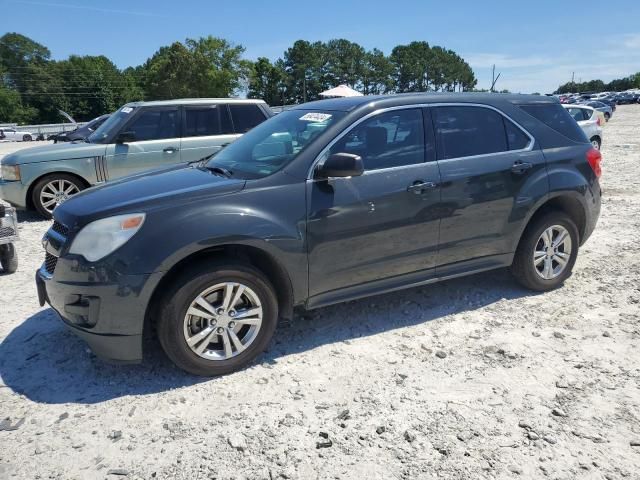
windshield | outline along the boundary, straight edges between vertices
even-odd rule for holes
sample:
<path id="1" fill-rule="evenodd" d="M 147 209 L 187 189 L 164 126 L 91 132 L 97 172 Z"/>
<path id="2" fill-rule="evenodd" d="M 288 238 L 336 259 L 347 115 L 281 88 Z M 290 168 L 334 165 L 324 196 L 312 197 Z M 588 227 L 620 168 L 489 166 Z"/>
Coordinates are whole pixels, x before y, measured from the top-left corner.
<path id="1" fill-rule="evenodd" d="M 130 116 L 134 111 L 134 107 L 124 107 L 113 114 L 88 137 L 88 141 L 91 143 L 104 143 L 107 138 L 111 137 Z"/>
<path id="2" fill-rule="evenodd" d="M 208 163 L 207 167 L 220 167 L 229 171 L 231 175 L 246 178 L 261 178 L 272 174 L 287 165 L 330 125 L 344 116 L 345 112 L 333 111 L 327 112 L 316 110 L 289 110 L 281 113 L 254 128 L 215 155 Z"/>

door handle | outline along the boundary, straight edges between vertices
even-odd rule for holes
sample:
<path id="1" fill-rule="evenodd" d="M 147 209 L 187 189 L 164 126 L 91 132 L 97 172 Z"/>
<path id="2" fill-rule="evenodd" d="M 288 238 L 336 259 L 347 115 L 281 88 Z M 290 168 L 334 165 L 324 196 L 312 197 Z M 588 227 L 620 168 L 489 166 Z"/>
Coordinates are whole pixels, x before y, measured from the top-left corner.
<path id="1" fill-rule="evenodd" d="M 421 180 L 417 180 L 411 185 L 407 187 L 407 191 L 414 193 L 418 195 L 423 193 L 425 190 L 435 188 L 439 185 L 433 182 L 426 182 Z"/>
<path id="2" fill-rule="evenodd" d="M 169 153 L 173 153 L 177 151 L 178 149 L 175 147 L 167 147 L 163 149 L 164 152 Z"/>
<path id="3" fill-rule="evenodd" d="M 528 162 L 516 161 L 511 168 L 512 173 L 517 174 L 522 174 L 533 167 L 533 165 L 532 164 Z"/>

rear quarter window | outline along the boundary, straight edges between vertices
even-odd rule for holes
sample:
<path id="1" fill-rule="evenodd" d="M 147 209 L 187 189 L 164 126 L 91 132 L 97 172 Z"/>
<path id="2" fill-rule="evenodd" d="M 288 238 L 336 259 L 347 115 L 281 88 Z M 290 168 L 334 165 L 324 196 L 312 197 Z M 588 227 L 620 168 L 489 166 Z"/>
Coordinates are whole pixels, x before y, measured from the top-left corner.
<path id="1" fill-rule="evenodd" d="M 236 133 L 245 133 L 265 120 L 267 119 L 265 115 L 258 105 L 252 104 L 230 104 L 229 107 L 233 123 Z"/>
<path id="2" fill-rule="evenodd" d="M 527 113 L 562 135 L 571 140 L 582 143 L 588 141 L 582 130 L 566 109 L 559 104 L 539 104 L 537 105 L 522 105 L 519 107 Z"/>

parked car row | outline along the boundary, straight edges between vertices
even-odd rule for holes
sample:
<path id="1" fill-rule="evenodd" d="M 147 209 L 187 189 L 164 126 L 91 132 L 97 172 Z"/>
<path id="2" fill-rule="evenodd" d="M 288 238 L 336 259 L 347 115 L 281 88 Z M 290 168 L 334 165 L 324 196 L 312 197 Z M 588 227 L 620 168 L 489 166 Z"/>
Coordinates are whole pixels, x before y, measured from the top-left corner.
<path id="1" fill-rule="evenodd" d="M 584 104 L 595 108 L 603 113 L 607 121 L 611 118 L 618 104 L 623 104 L 640 103 L 640 91 L 633 90 L 625 92 L 603 92 L 594 94 L 586 93 L 580 93 L 564 94 L 554 95 L 564 104 Z"/>

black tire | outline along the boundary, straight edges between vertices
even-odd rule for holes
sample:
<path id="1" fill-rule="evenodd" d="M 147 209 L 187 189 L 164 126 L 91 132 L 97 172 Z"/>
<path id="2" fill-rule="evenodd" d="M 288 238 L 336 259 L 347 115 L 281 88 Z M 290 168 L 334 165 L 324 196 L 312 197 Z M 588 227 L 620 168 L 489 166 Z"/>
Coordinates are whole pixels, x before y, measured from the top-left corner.
<path id="1" fill-rule="evenodd" d="M 605 120 L 608 122 L 610 119 L 611 115 L 607 112 L 605 113 L 604 114 Z"/>
<path id="2" fill-rule="evenodd" d="M 15 248 L 13 244 L 9 243 L 9 244 L 0 245 L 0 265 L 2 268 L 3 272 L 8 274 L 13 273 L 17 271 L 18 265 L 18 259 L 17 254 Z"/>
<path id="3" fill-rule="evenodd" d="M 600 138 L 596 137 L 592 137 L 590 140 L 590 141 L 592 145 L 595 149 L 600 150 L 601 146 L 601 142 Z"/>
<path id="4" fill-rule="evenodd" d="M 512 273 L 517 281 L 526 288 L 537 291 L 548 291 L 559 287 L 570 276 L 577 257 L 579 246 L 579 233 L 575 224 L 569 216 L 559 211 L 554 211 L 543 215 L 535 219 L 527 226 L 516 251 L 511 269 Z M 571 252 L 566 266 L 558 276 L 552 279 L 544 279 L 538 272 L 533 262 L 534 251 L 543 232 L 550 227 L 556 225 L 562 226 L 568 231 L 571 241 Z"/>
<path id="5" fill-rule="evenodd" d="M 27 134 L 26 134 L 24 135 L 23 136 L 23 141 L 28 142 L 26 141 L 31 141 L 32 139 L 31 135 Z"/>
<path id="6" fill-rule="evenodd" d="M 33 188 L 31 198 L 33 204 L 37 212 L 46 219 L 52 219 L 52 212 L 47 209 L 40 200 L 43 188 L 49 183 L 53 181 L 60 180 L 68 182 L 72 184 L 77 188 L 78 192 L 83 190 L 86 188 L 84 183 L 76 177 L 68 174 L 60 173 L 54 173 L 43 177 L 37 181 Z"/>
<path id="7" fill-rule="evenodd" d="M 268 345 L 276 328 L 278 315 L 278 304 L 272 285 L 260 271 L 248 264 L 213 261 L 188 268 L 175 279 L 163 295 L 158 311 L 157 332 L 160 343 L 167 356 L 181 369 L 198 376 L 214 376 L 227 374 L 243 368 L 264 351 Z M 194 299 L 209 287 L 226 282 L 236 282 L 247 286 L 256 293 L 263 308 L 262 323 L 255 338 L 244 351 L 226 360 L 210 360 L 200 357 L 187 344 L 184 331 L 184 321 L 187 310 Z"/>

